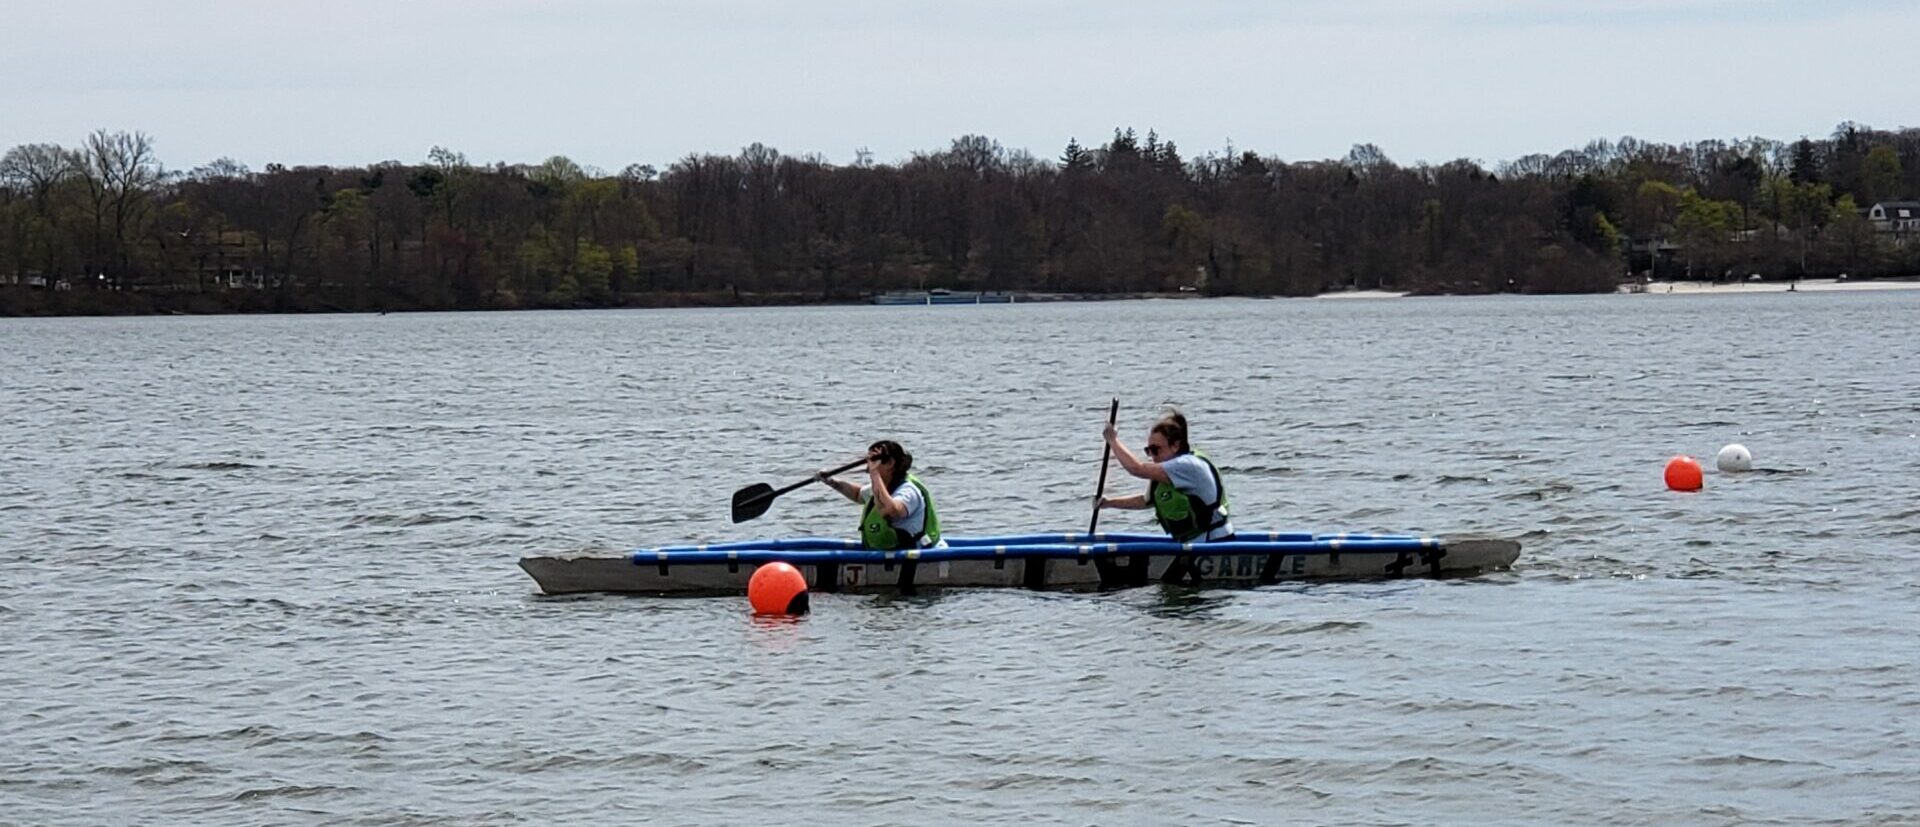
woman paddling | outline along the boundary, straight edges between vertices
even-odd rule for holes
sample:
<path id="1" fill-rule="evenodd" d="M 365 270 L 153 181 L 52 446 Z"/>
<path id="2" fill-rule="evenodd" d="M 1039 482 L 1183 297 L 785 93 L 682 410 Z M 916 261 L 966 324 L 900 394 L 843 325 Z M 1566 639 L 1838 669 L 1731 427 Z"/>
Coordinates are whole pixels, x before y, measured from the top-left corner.
<path id="1" fill-rule="evenodd" d="M 1176 410 L 1152 425 L 1145 451 L 1149 460 L 1141 461 L 1119 440 L 1115 426 L 1108 424 L 1103 434 L 1114 455 L 1129 474 L 1150 482 L 1147 494 L 1098 499 L 1098 507 L 1120 509 L 1154 509 L 1157 522 L 1177 542 L 1216 542 L 1233 540 L 1227 497 L 1218 471 L 1208 459 L 1192 452 L 1185 417 Z M 1177 573 L 1169 572 L 1169 579 L 1178 579 Z"/>
<path id="2" fill-rule="evenodd" d="M 863 504 L 859 530 L 864 546 L 877 550 L 895 550 L 942 546 L 939 519 L 930 494 L 922 481 L 909 473 L 913 458 L 898 442 L 883 440 L 871 444 L 867 458 L 868 484 L 863 486 L 836 479 L 827 471 L 816 473 L 816 478 L 852 501 Z"/>

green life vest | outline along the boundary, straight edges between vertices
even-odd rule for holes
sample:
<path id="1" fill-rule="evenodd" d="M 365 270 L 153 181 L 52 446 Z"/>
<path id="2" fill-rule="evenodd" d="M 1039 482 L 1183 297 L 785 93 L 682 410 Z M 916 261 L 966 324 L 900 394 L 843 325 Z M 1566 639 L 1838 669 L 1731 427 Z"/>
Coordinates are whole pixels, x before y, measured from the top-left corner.
<path id="1" fill-rule="evenodd" d="M 1216 485 L 1217 501 L 1210 503 L 1180 491 L 1169 481 L 1153 481 L 1150 485 L 1149 495 L 1158 523 L 1176 542 L 1186 542 L 1199 538 L 1227 523 L 1226 490 L 1217 469 L 1205 456 L 1195 453 L 1196 457 L 1206 464 Z"/>
<path id="2" fill-rule="evenodd" d="M 917 488 L 924 503 L 925 515 L 922 534 L 911 534 L 894 527 L 880 511 L 877 502 L 877 496 L 869 499 L 863 508 L 859 529 L 864 546 L 876 550 L 901 550 L 919 547 L 924 536 L 928 545 L 939 543 L 941 534 L 939 522 L 933 500 L 927 488 L 916 476 L 909 474 L 906 481 Z"/>

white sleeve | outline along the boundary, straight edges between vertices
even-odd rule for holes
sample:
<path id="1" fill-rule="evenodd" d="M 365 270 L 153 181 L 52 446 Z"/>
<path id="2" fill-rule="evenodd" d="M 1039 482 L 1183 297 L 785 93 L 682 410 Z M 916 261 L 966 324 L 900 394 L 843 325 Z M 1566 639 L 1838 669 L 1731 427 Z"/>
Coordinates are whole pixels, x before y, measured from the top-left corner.
<path id="1" fill-rule="evenodd" d="M 1163 465 L 1168 474 L 1169 479 L 1176 489 L 1207 501 L 1217 501 L 1218 493 L 1211 474 L 1205 462 L 1189 453 Z"/>
<path id="2" fill-rule="evenodd" d="M 905 508 L 903 519 L 909 521 L 924 510 L 924 499 L 921 495 L 919 487 L 909 483 L 901 486 L 894 496 Z"/>
<path id="3" fill-rule="evenodd" d="M 865 503 L 871 501 L 872 497 L 872 488 L 871 484 L 861 485 L 858 496 L 860 502 Z"/>

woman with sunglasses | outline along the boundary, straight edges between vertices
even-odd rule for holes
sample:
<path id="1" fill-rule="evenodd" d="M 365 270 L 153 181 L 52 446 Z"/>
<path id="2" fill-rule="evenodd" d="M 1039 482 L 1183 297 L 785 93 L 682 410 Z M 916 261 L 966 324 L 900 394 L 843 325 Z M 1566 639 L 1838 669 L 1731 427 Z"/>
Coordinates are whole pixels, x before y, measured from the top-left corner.
<path id="1" fill-rule="evenodd" d="M 859 530 L 864 546 L 876 550 L 896 550 L 941 546 L 940 522 L 930 494 L 922 481 L 909 473 L 913 458 L 898 442 L 883 439 L 870 445 L 867 460 L 868 484 L 863 486 L 836 479 L 825 471 L 815 474 L 816 478 L 850 500 L 863 505 Z"/>
<path id="2" fill-rule="evenodd" d="M 1153 508 L 1159 525 L 1177 542 L 1231 541 L 1234 532 L 1229 519 L 1227 497 L 1218 470 L 1208 459 L 1192 452 L 1185 417 L 1176 410 L 1152 425 L 1145 450 L 1147 461 L 1139 460 L 1119 439 L 1113 424 L 1107 425 L 1103 434 L 1114 455 L 1129 474 L 1150 481 L 1147 493 L 1098 500 L 1098 508 L 1131 509 Z"/>

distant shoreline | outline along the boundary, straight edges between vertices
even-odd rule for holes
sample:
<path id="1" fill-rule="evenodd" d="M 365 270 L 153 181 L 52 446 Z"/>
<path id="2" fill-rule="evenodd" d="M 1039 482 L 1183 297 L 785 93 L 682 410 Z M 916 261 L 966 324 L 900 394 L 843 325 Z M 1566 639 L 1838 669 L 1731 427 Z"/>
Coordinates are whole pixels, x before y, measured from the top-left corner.
<path id="1" fill-rule="evenodd" d="M 725 291 L 639 293 L 611 306 L 531 307 L 453 310 L 405 307 L 355 309 L 293 298 L 280 302 L 271 294 L 127 292 L 123 293 L 34 291 L 19 286 L 0 285 L 0 318 L 115 316 L 305 315 L 310 314 L 377 314 L 411 312 L 510 312 L 526 310 L 654 309 L 837 306 L 913 307 L 917 304 L 878 304 L 869 297 L 823 296 L 813 293 Z M 1612 295 L 1741 295 L 1792 292 L 1854 292 L 1920 290 L 1920 275 L 1874 279 L 1802 279 L 1795 281 L 1712 282 L 1708 281 L 1659 281 L 1621 285 Z M 1311 296 L 1245 295 L 1215 296 L 1193 292 L 1061 293 L 1014 293 L 1014 301 L 989 301 L 984 304 L 1047 304 L 1140 300 L 1194 300 L 1216 298 L 1355 300 L 1482 295 L 1596 295 L 1584 294 L 1477 293 L 1463 294 L 1426 293 L 1381 289 L 1327 291 Z"/>

